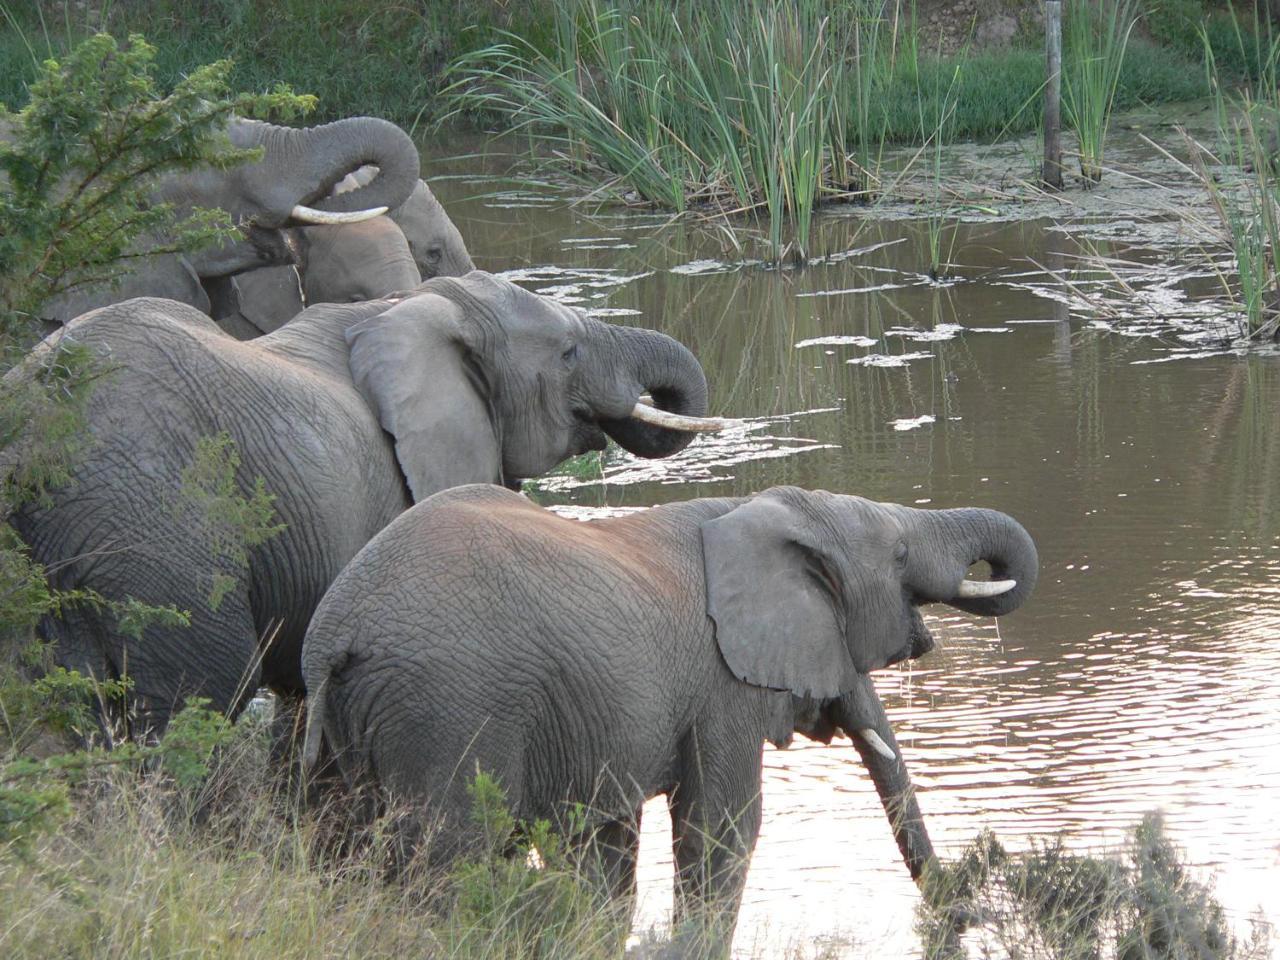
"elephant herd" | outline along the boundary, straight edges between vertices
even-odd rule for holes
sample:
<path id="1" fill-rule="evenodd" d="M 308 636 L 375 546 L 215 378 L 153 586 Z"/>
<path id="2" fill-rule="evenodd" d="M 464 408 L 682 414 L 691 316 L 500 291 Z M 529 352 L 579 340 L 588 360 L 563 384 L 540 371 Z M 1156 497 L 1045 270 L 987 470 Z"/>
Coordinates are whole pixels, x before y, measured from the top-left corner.
<path id="1" fill-rule="evenodd" d="M 65 486 L 15 508 L 8 519 L 55 586 L 188 611 L 190 626 L 157 623 L 133 630 L 104 607 L 70 605 L 40 625 L 60 664 L 97 678 L 130 678 L 131 702 L 118 718 L 136 738 L 156 736 L 187 697 L 202 696 L 233 718 L 263 685 L 292 710 L 307 702 L 303 763 L 313 768 L 331 756 L 347 785 L 419 812 L 403 830 L 407 850 L 430 837 L 428 858 L 442 864 L 475 848 L 467 787 L 477 768 L 498 779 L 517 819 L 550 819 L 589 860 L 603 896 L 627 897 L 634 888 L 641 804 L 665 793 L 673 816 L 678 923 L 711 917 L 713 935 L 696 952 L 721 953 L 729 939 L 759 826 L 762 744 L 848 733 L 872 778 L 911 876 L 922 880 L 935 860 L 914 791 L 870 674 L 934 647 L 918 607 L 938 601 L 986 617 L 1011 612 L 1029 597 L 1037 576 L 1036 547 L 1017 521 L 989 509 L 923 510 L 783 486 L 747 497 L 692 500 L 583 524 L 544 511 L 518 493 L 521 483 L 611 439 L 638 457 L 668 457 L 722 422 L 707 417 L 707 382 L 695 356 L 665 334 L 605 322 L 474 268 L 459 232 L 419 176 L 418 152 L 404 132 L 380 119 L 356 118 L 301 131 L 237 120 L 227 130 L 234 143 L 263 147 L 263 159 L 246 167 L 179 173 L 155 186 L 158 199 L 225 208 L 241 226 L 242 239 L 204 255 L 158 257 L 115 290 L 85 290 L 46 307 L 52 330 L 8 377 L 42 377 L 70 343 L 88 348 L 107 370 L 87 400 L 88 443 Z M 233 531 L 187 490 L 203 439 L 225 435 L 234 443 L 237 486 L 269 490 L 281 532 L 242 552 L 226 548 Z M 970 565 L 986 560 L 993 579 L 965 579 Z M 22 463 L 21 443 L 4 453 L 6 470 Z"/>

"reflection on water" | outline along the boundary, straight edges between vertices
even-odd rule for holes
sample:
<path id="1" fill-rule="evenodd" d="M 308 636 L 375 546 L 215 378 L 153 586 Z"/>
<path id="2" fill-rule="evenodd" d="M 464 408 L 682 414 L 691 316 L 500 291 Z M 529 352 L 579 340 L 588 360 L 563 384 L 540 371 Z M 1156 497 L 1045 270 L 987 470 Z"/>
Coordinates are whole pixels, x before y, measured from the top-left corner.
<path id="1" fill-rule="evenodd" d="M 1280 502 L 1272 495 L 1280 483 L 1280 358 L 1210 350 L 1176 325 L 1148 326 L 1135 338 L 1097 329 L 1116 296 L 1071 259 L 1071 235 L 1045 222 L 956 223 L 956 283 L 940 288 L 924 276 L 928 248 L 922 223 L 833 216 L 823 221 L 816 260 L 801 272 L 744 266 L 714 233 L 614 211 L 594 220 L 528 190 L 452 178 L 436 184 L 479 264 L 597 312 L 660 328 L 691 346 L 709 372 L 712 413 L 745 421 L 717 439 L 700 439 L 675 460 L 643 463 L 611 450 L 600 479 L 556 478 L 542 485 L 542 496 L 576 517 L 695 496 L 744 494 L 783 482 L 917 505 L 995 507 L 1017 516 L 1036 538 L 1043 559 L 1040 583 L 1030 606 L 995 625 L 939 608 L 932 612 L 941 650 L 876 680 L 919 788 L 934 840 L 945 857 L 988 828 L 1011 848 L 1064 830 L 1078 849 L 1114 849 L 1145 812 L 1159 806 L 1191 862 L 1215 873 L 1220 897 L 1238 922 L 1258 906 L 1280 919 Z M 765 819 L 741 919 L 738 947 L 844 932 L 869 955 L 907 955 L 915 947 L 909 924 L 916 897 L 868 780 L 846 742 L 766 752 Z M 1130 279 L 1150 303 L 1188 304 L 1204 291 L 1167 250 L 1114 242 L 1109 253 L 1135 265 Z M 661 799 L 646 811 L 641 922 L 662 922 L 670 899 L 667 826 Z"/>

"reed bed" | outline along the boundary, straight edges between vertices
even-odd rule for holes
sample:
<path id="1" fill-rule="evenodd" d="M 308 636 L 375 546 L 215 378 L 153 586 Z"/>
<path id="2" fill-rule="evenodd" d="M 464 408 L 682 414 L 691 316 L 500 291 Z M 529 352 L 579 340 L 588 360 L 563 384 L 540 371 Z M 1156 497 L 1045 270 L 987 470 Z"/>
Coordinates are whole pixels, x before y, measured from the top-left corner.
<path id="1" fill-rule="evenodd" d="M 544 48 L 516 35 L 461 58 L 454 67 L 453 99 L 459 109 L 491 111 L 539 134 L 574 175 L 593 186 L 591 196 L 654 204 L 680 212 L 699 206 L 722 213 L 758 213 L 767 224 L 767 244 L 772 259 L 803 259 L 813 210 L 826 200 L 865 193 L 875 181 L 871 158 L 883 138 L 879 110 L 870 94 L 888 76 L 891 39 L 871 0 L 859 0 L 840 8 L 818 1 L 747 0 L 742 4 L 725 0 L 695 5 L 609 5 L 593 0 L 567 0 L 557 5 L 554 41 Z M 857 157 L 846 148 L 859 143 Z"/>

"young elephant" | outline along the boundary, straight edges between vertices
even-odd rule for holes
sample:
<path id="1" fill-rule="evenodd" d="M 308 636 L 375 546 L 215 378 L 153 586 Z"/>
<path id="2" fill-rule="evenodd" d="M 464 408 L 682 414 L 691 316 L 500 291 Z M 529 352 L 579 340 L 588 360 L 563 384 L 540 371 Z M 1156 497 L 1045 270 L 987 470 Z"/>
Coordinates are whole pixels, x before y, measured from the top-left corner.
<path id="1" fill-rule="evenodd" d="M 53 376 L 67 342 L 86 347 L 103 365 L 84 412 L 90 441 L 74 465 L 72 482 L 16 509 L 9 519 L 58 589 L 91 590 L 111 600 L 132 599 L 191 612 L 190 628 L 158 622 L 139 632 L 92 605 L 68 606 L 41 626 L 60 664 L 91 677 L 130 677 L 138 731 L 158 731 L 187 696 L 200 695 L 233 716 L 262 683 L 287 696 L 301 694 L 300 644 L 315 606 L 339 571 L 371 537 L 412 503 L 456 484 L 482 482 L 519 483 L 578 453 L 604 447 L 606 433 L 639 456 L 666 456 L 688 444 L 693 418 L 706 410 L 706 378 L 690 352 L 660 332 L 605 323 L 476 270 L 464 278 L 430 280 L 404 299 L 314 306 L 279 331 L 248 343 L 235 340 L 191 307 L 165 300 L 139 298 L 86 314 L 43 343 L 8 378 Z M 252 496 L 259 479 L 274 497 L 273 517 L 284 529 L 260 544 L 245 546 L 228 496 Z M 223 434 L 235 442 L 235 456 L 219 462 L 236 480 L 231 492 L 196 467 L 202 444 Z M 23 469 L 24 450 L 18 444 L 6 450 L 0 468 Z M 646 391 L 666 410 L 637 402 Z"/>
<path id="2" fill-rule="evenodd" d="M 428 856 L 448 861 L 472 843 L 467 784 L 478 767 L 499 779 L 517 818 L 567 824 L 570 805 L 585 804 L 604 879 L 616 895 L 632 890 L 641 804 L 660 792 L 670 797 L 677 871 L 677 920 L 711 919 L 712 941 L 727 945 L 759 826 L 762 743 L 785 746 L 795 731 L 827 743 L 837 729 L 850 733 L 873 778 L 911 875 L 919 880 L 934 857 L 910 783 L 869 672 L 928 652 L 934 644 L 916 607 L 934 601 L 991 617 L 1011 612 L 1029 596 L 1038 573 L 1035 545 L 1017 521 L 989 509 L 921 510 L 786 486 L 748 498 L 694 500 L 585 524 L 544 512 L 519 494 L 476 484 L 434 495 L 400 517 L 364 548 L 335 581 L 318 608 L 304 642 L 303 670 L 310 706 L 305 758 L 314 764 L 324 733 L 348 781 L 408 799 L 443 823 Z M 980 559 L 991 562 L 993 581 L 966 581 L 966 569 Z"/>

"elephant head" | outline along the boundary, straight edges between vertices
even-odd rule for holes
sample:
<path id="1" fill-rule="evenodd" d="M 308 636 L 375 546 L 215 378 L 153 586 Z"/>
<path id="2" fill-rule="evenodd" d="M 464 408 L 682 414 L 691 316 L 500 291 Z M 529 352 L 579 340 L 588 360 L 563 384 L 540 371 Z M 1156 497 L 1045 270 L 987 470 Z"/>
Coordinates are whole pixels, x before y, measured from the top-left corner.
<path id="1" fill-rule="evenodd" d="M 826 741 L 837 727 L 851 735 L 876 787 L 912 879 L 922 881 L 935 857 L 908 774 L 869 672 L 928 652 L 935 644 L 917 609 L 923 603 L 941 602 L 975 614 L 998 617 L 1015 609 L 1030 595 L 1037 577 L 1037 551 L 1027 532 L 1008 515 L 985 509 L 919 510 L 847 496 L 782 487 L 767 491 L 702 527 L 708 605 L 723 658 L 735 675 L 750 684 L 790 691 L 803 703 L 820 704 L 808 733 Z M 968 567 L 984 560 L 990 564 L 993 580 L 966 580 Z"/>
<path id="2" fill-rule="evenodd" d="M 236 117 L 227 125 L 227 137 L 236 148 L 262 148 L 262 159 L 222 170 L 207 167 L 166 176 L 156 186 L 157 197 L 183 208 L 199 207 L 224 209 L 245 234 L 245 239 L 189 255 L 201 278 L 228 276 L 260 266 L 292 262 L 293 256 L 278 231 L 288 226 L 351 223 L 377 216 L 407 200 L 417 182 L 419 159 L 415 145 L 397 125 L 377 118 L 359 116 L 311 128 L 289 128 Z M 366 164 L 376 164 L 379 174 L 358 188 L 338 194 L 332 190 L 348 173 Z"/>
<path id="3" fill-rule="evenodd" d="M 475 268 L 460 233 L 426 183 L 419 179 L 408 198 L 400 205 L 391 209 L 389 215 L 402 231 L 423 279 L 430 279 L 437 276 L 462 276 Z M 378 173 L 376 167 L 366 166 L 350 174 L 337 185 L 336 192 L 345 193 L 370 183 Z"/>
<path id="4" fill-rule="evenodd" d="M 349 366 L 356 384 L 394 440 L 396 455 L 415 501 L 447 487 L 483 479 L 511 486 L 547 471 L 569 456 L 605 447 L 607 433 L 637 456 L 666 456 L 688 444 L 694 431 L 720 428 L 720 421 L 702 419 L 708 394 L 702 369 L 688 349 L 659 332 L 612 325 L 477 270 L 462 278 L 437 278 L 423 283 L 413 295 L 348 328 Z M 661 409 L 640 402 L 647 391 Z M 636 418 L 655 420 L 662 425 L 636 424 Z"/>
<path id="5" fill-rule="evenodd" d="M 290 231 L 298 264 L 263 268 L 206 283 L 212 305 L 211 314 L 221 327 L 239 339 L 252 339 L 280 328 L 309 305 L 372 300 L 415 288 L 422 280 L 401 229 L 385 215 L 357 223 L 331 226 L 309 226 Z"/>
<path id="6" fill-rule="evenodd" d="M 301 228 L 295 232 L 302 297 L 306 305 L 371 300 L 414 289 L 423 279 L 415 263 L 404 234 L 389 217 L 381 216 L 360 223 L 337 226 L 317 226 Z"/>
<path id="7" fill-rule="evenodd" d="M 152 194 L 156 201 L 171 203 L 176 209 L 221 208 L 240 228 L 240 238 L 195 251 L 139 257 L 135 267 L 113 285 L 90 283 L 70 289 L 42 306 L 42 316 L 51 323 L 64 323 L 89 310 L 142 295 L 175 299 L 210 314 L 234 309 L 235 295 L 229 278 L 258 268 L 293 264 L 297 254 L 284 228 L 308 224 L 356 223 L 378 216 L 407 199 L 418 181 L 418 152 L 409 137 L 394 124 L 375 118 L 359 117 L 310 128 L 297 129 L 234 118 L 225 130 L 231 143 L 238 148 L 262 148 L 261 160 L 224 169 L 206 166 L 164 175 L 156 181 Z M 380 174 L 358 189 L 331 196 L 332 187 L 348 173 L 366 163 L 376 163 Z M 154 247 L 158 238 L 152 237 L 139 245 L 139 255 Z M 230 330 L 238 336 L 251 336 L 252 326 L 243 322 L 243 329 Z"/>

